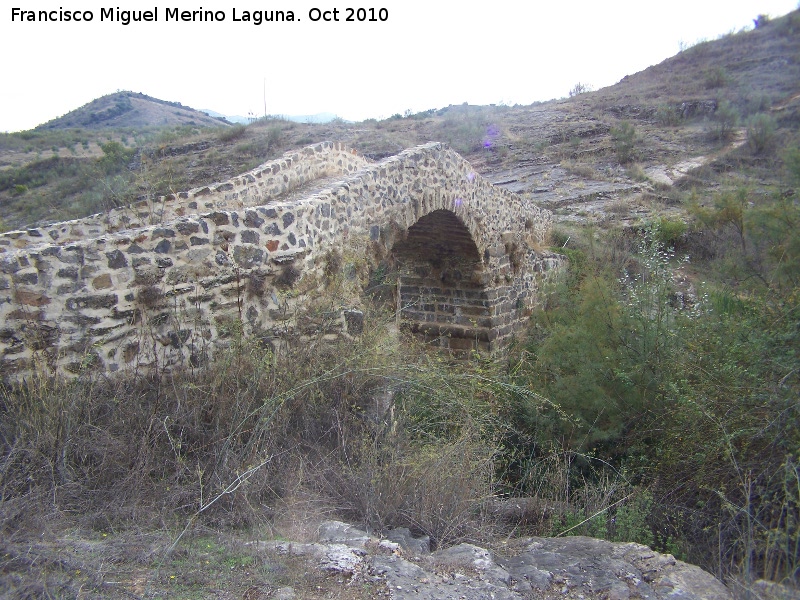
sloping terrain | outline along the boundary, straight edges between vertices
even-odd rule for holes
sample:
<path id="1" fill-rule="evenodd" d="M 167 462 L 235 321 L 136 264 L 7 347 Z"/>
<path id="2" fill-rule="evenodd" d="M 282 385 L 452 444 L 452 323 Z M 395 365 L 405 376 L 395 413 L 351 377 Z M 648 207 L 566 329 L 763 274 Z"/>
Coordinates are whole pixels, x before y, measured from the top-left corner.
<path id="1" fill-rule="evenodd" d="M 39 222 L 74 218 L 133 201 L 145 194 L 164 194 L 227 179 L 288 150 L 323 140 L 342 140 L 368 158 L 379 159 L 429 140 L 445 141 L 476 166 L 480 172 L 545 206 L 567 208 L 598 196 L 617 200 L 620 193 L 645 191 L 650 183 L 640 169 L 658 168 L 718 153 L 731 142 L 714 134 L 720 102 L 734 112 L 738 127 L 750 116 L 777 107 L 797 93 L 800 79 L 798 17 L 797 11 L 753 30 L 698 44 L 653 67 L 627 77 L 613 86 L 567 99 L 527 106 L 454 106 L 403 117 L 398 115 L 382 122 L 303 124 L 275 119 L 231 127 L 185 107 L 126 92 L 109 95 L 34 130 L 0 137 L 0 217 L 8 228 L 32 226 Z M 629 120 L 635 127 L 635 148 L 622 169 L 611 130 L 622 120 Z M 787 128 L 797 124 L 796 105 L 776 114 Z M 101 166 L 105 156 L 101 145 L 118 140 L 124 147 Z M 153 130 L 158 123 L 168 129 Z"/>
<path id="2" fill-rule="evenodd" d="M 107 95 L 94 100 L 81 107 L 37 127 L 36 130 L 53 130 L 71 128 L 104 129 L 111 128 L 131 128 L 168 127 L 184 125 L 204 127 L 218 127 L 229 124 L 224 119 L 214 118 L 200 111 L 184 106 L 177 102 L 169 102 L 138 93 L 123 91 Z"/>

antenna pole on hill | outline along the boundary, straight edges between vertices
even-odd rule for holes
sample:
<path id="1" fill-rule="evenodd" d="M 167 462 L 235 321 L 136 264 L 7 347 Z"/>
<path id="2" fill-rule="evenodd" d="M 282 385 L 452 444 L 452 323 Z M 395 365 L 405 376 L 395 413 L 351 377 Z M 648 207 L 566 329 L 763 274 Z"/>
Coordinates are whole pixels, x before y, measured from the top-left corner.
<path id="1" fill-rule="evenodd" d="M 264 78 L 263 92 L 264 110 L 264 116 L 265 122 L 267 118 L 266 101 L 266 78 Z"/>

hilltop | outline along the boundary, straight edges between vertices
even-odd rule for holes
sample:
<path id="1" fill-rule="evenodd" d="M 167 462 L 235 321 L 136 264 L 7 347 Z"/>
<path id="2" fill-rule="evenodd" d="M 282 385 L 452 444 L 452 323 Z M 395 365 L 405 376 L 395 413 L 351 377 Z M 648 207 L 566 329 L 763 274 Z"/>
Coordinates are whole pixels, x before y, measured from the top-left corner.
<path id="1" fill-rule="evenodd" d="M 187 126 L 204 127 L 217 127 L 231 125 L 223 119 L 212 117 L 205 113 L 183 105 L 178 102 L 171 102 L 157 99 L 144 94 L 127 91 L 119 91 L 96 99 L 62 116 L 38 126 L 35 130 L 52 130 L 82 128 L 91 129 L 115 129 Z"/>

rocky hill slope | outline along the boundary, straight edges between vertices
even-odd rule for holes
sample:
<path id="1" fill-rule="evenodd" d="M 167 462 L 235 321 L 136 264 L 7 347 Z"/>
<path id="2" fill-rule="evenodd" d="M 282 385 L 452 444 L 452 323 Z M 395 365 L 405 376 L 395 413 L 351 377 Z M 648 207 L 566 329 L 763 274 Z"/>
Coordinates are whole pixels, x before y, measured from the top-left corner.
<path id="1" fill-rule="evenodd" d="M 216 127 L 231 125 L 224 120 L 212 117 L 202 112 L 183 105 L 177 102 L 170 102 L 154 98 L 141 93 L 126 91 L 120 91 L 96 99 L 62 116 L 38 126 L 36 130 L 53 130 L 73 128 L 105 129 L 163 127 L 186 125 L 204 127 Z"/>

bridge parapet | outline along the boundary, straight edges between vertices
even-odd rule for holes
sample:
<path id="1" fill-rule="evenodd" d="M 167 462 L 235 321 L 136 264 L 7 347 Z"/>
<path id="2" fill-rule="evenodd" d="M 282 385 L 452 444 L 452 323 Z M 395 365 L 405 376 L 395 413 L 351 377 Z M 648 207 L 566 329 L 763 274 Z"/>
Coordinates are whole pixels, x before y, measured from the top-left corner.
<path id="1" fill-rule="evenodd" d="M 160 196 L 86 217 L 24 230 L 0 233 L 0 250 L 26 248 L 46 244 L 63 244 L 101 236 L 105 234 L 132 230 L 174 221 L 182 217 L 218 210 L 234 210 L 265 205 L 323 178 L 344 177 L 364 167 L 369 161 L 344 144 L 337 142 L 322 142 L 299 150 L 285 153 L 281 158 L 268 162 L 226 181 L 203 186 L 184 192 Z"/>

